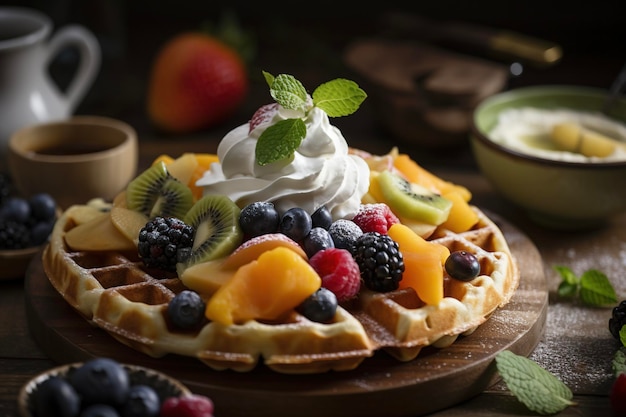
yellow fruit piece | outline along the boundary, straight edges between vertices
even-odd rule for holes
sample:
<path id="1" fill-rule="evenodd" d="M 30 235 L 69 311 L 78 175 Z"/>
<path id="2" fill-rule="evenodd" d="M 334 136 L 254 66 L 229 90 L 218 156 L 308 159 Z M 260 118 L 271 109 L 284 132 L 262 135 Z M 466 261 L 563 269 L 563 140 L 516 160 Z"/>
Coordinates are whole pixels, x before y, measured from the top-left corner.
<path id="1" fill-rule="evenodd" d="M 209 299 L 206 309 L 206 316 L 209 320 L 226 325 L 245 322 L 249 320 L 274 320 L 296 307 L 321 286 L 321 278 L 301 256 L 289 248 L 283 247 L 278 247 L 260 255 L 258 259 L 240 267 L 232 277 Z"/>
<path id="2" fill-rule="evenodd" d="M 199 164 L 194 153 L 185 153 L 180 156 L 171 162 L 166 164 L 168 172 L 177 179 L 184 184 L 190 185 L 192 177 Z"/>
<path id="3" fill-rule="evenodd" d="M 452 231 L 452 232 L 459 233 L 464 232 L 472 228 L 478 221 L 478 216 L 461 194 L 456 190 L 450 190 L 442 195 L 453 203 L 446 221 L 441 226 Z"/>
<path id="4" fill-rule="evenodd" d="M 94 217 L 90 220 L 75 227 L 67 232 L 64 237 L 66 243 L 72 250 L 79 251 L 136 251 L 136 247 L 133 241 L 124 236 L 113 223 L 111 219 L 110 213 L 106 212 Z"/>
<path id="5" fill-rule="evenodd" d="M 222 269 L 223 259 L 218 259 L 210 261 L 197 263 L 179 272 L 179 276 L 183 284 L 188 288 L 197 292 L 207 298 L 211 296 L 231 278 L 235 275 L 236 270 L 232 269 Z"/>
<path id="6" fill-rule="evenodd" d="M 370 171 L 370 183 L 367 195 L 371 197 L 374 201 L 372 202 L 377 202 L 381 203 L 385 202 L 384 196 L 379 184 L 378 178 L 381 172 L 374 171 Z"/>
<path id="7" fill-rule="evenodd" d="M 428 305 L 437 305 L 444 297 L 444 264 L 450 253 L 447 247 L 436 243 L 427 241 L 417 234 L 407 226 L 400 223 L 391 226 L 388 231 L 389 236 L 397 242 L 404 259 L 405 269 L 399 288 L 413 288 L 421 300 Z"/>
<path id="8" fill-rule="evenodd" d="M 394 160 L 394 167 L 403 174 L 405 178 L 411 182 L 415 183 L 442 194 L 452 190 L 458 191 L 465 201 L 471 201 L 471 192 L 465 187 L 445 180 L 435 175 L 418 164 L 406 154 L 399 154 Z"/>

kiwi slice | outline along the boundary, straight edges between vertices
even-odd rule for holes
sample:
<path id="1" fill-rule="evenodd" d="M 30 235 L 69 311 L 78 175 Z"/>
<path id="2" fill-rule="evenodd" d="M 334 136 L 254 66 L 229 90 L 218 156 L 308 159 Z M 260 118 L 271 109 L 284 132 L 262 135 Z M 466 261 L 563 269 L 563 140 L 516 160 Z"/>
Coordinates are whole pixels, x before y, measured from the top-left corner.
<path id="1" fill-rule="evenodd" d="M 142 213 L 150 218 L 158 216 L 167 217 L 175 217 L 182 220 L 193 204 L 193 195 L 191 190 L 187 185 L 180 182 L 168 172 L 165 163 L 161 161 L 155 164 L 131 181 L 128 185 L 126 191 L 126 202 L 128 208 Z"/>
<path id="2" fill-rule="evenodd" d="M 394 213 L 399 216 L 414 220 L 419 220 L 434 225 L 438 225 L 444 222 L 448 217 L 452 205 L 451 201 L 432 191 L 415 183 L 412 183 L 399 175 L 387 170 L 380 172 L 378 177 L 379 185 L 384 198 Z"/>
<path id="3" fill-rule="evenodd" d="M 190 266 L 195 264 L 220 258 L 229 254 L 241 244 L 243 236 L 239 223 L 240 208 L 229 198 L 224 195 L 206 195 L 195 203 L 184 218 L 184 222 L 194 227 L 195 232 L 194 240 L 189 258 L 177 267 L 180 272 Z"/>

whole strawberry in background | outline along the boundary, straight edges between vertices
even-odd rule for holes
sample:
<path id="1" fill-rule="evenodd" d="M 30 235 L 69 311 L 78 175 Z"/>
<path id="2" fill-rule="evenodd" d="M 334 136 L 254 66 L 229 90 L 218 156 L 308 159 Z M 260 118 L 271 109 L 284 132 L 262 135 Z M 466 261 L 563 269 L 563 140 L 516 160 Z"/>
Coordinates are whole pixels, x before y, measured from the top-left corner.
<path id="1" fill-rule="evenodd" d="M 149 118 L 156 127 L 171 133 L 188 133 L 211 127 L 222 123 L 236 111 L 245 99 L 249 88 L 249 82 L 245 59 L 240 52 L 217 36 L 198 31 L 179 34 L 167 42 L 158 53 L 152 69 L 148 92 L 147 110 Z"/>

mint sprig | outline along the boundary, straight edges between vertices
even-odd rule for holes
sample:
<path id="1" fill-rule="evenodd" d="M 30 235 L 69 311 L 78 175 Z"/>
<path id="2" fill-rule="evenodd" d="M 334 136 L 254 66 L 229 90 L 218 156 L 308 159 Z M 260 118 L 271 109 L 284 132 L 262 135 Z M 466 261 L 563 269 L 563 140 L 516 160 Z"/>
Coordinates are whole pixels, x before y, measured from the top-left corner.
<path id="1" fill-rule="evenodd" d="M 562 280 L 558 288 L 558 295 L 565 298 L 574 298 L 578 297 L 584 304 L 596 307 L 602 307 L 612 305 L 617 302 L 617 296 L 614 288 L 606 275 L 600 271 L 593 269 L 587 270 L 578 278 L 570 268 L 562 266 L 555 266 L 554 268 L 561 276 Z"/>
<path id="2" fill-rule="evenodd" d="M 523 356 L 518 355 L 508 350 L 503 350 L 495 358 L 497 370 L 511 392 L 530 410 L 543 415 L 555 414 L 574 404 L 572 391 L 559 379 L 533 361 Z"/>
<path id="3" fill-rule="evenodd" d="M 302 83 L 292 76 L 287 74 L 282 74 L 275 76 L 263 70 L 263 75 L 270 88 L 270 94 L 278 104 L 287 109 L 301 112 L 301 117 L 282 120 L 270 126 L 260 135 L 255 148 L 255 155 L 257 163 L 263 166 L 287 158 L 291 157 L 306 136 L 306 125 L 304 121 L 312 108 L 317 107 L 326 112 L 329 117 L 339 117 L 349 115 L 355 112 L 368 95 L 353 81 L 339 78 L 322 84 L 315 89 L 311 96 L 312 100 L 307 100 L 307 93 Z"/>

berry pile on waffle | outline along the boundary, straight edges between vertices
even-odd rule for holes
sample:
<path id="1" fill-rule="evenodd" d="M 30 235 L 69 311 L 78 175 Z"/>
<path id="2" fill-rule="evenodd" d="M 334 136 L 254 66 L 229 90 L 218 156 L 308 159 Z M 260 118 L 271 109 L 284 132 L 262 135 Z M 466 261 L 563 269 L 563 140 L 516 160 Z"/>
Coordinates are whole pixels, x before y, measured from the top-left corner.
<path id="1" fill-rule="evenodd" d="M 234 131 L 243 144 L 261 142 L 265 131 L 275 134 L 304 120 L 301 137 L 286 154 L 270 155 L 257 148 L 260 175 L 251 178 L 239 173 L 229 178 L 226 162 L 242 155 L 230 154 L 239 139 L 226 136 L 215 155 L 187 153 L 177 157 L 162 156 L 128 185 L 113 202 L 94 201 L 68 208 L 58 220 L 43 255 L 44 271 L 54 287 L 83 317 L 128 346 L 155 357 L 171 354 L 195 357 L 214 369 L 251 370 L 261 364 L 282 373 L 310 373 L 350 370 L 381 349 L 402 361 L 413 360 L 427 345 L 442 349 L 480 326 L 499 307 L 508 302 L 519 284 L 519 271 L 500 229 L 481 211 L 470 204 L 471 193 L 465 188 L 438 178 L 395 149 L 380 157 L 344 146 L 341 134 L 322 122 L 322 130 L 339 139 L 340 147 L 320 160 L 334 159 L 330 171 L 345 162 L 331 194 L 312 185 L 310 195 L 292 184 L 293 196 L 279 189 L 277 198 L 259 198 L 259 192 L 275 192 L 276 166 L 292 175 L 302 157 L 299 152 L 313 159 L 305 141 L 311 136 L 320 141 L 308 115 L 312 107 L 323 107 L 327 94 L 345 91 L 345 79 L 318 92 L 302 96 L 306 111 L 296 118 L 298 108 L 288 107 L 287 118 L 281 112 L 287 105 L 264 107 L 243 127 Z M 265 74 L 274 97 L 280 97 L 281 84 L 292 88 L 295 79 Z M 363 92 L 350 83 L 347 90 L 352 101 Z M 360 174 L 349 180 L 349 168 Z M 319 166 L 307 160 L 302 166 Z M 324 111 L 336 115 L 336 108 Z"/>

